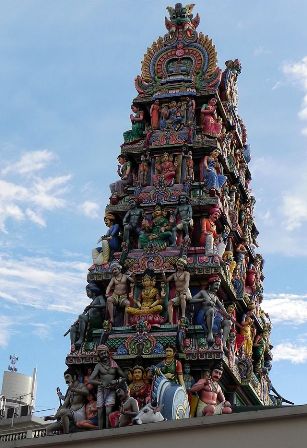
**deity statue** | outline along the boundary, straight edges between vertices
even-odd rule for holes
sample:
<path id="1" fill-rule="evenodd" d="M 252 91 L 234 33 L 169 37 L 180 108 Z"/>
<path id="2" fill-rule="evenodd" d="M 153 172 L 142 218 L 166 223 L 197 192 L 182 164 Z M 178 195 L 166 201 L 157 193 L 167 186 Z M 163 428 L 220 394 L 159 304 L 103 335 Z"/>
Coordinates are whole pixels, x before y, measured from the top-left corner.
<path id="1" fill-rule="evenodd" d="M 201 303 L 202 307 L 200 314 L 203 318 L 204 323 L 207 331 L 207 339 L 208 343 L 214 343 L 213 329 L 217 313 L 222 314 L 220 321 L 220 325 L 222 330 L 222 335 L 223 347 L 226 352 L 228 347 L 226 345 L 229 334 L 231 327 L 232 322 L 229 316 L 222 303 L 218 298 L 217 293 L 220 287 L 221 281 L 219 277 L 215 275 L 211 275 L 208 280 L 208 287 L 198 292 L 190 301 L 190 303 Z"/>
<path id="2" fill-rule="evenodd" d="M 253 352 L 254 370 L 257 375 L 261 374 L 264 367 L 264 362 L 265 354 L 270 348 L 269 337 L 270 333 L 267 327 L 265 327 L 263 331 L 256 335 L 254 340 L 253 343 Z"/>
<path id="3" fill-rule="evenodd" d="M 85 340 L 85 336 L 89 326 L 92 328 L 101 328 L 104 318 L 106 305 L 106 301 L 105 297 L 99 287 L 95 283 L 91 282 L 86 287 L 86 292 L 88 297 L 92 300 L 90 304 L 84 309 L 83 313 L 79 315 L 78 320 L 72 325 L 70 329 L 71 349 L 72 352 L 79 348 Z"/>
<path id="4" fill-rule="evenodd" d="M 85 420 L 79 421 L 81 422 L 76 423 L 76 426 L 81 429 L 98 429 L 98 420 L 97 407 L 97 403 L 95 399 L 95 396 L 91 393 L 90 392 L 87 398 L 88 402 L 85 407 Z"/>
<path id="5" fill-rule="evenodd" d="M 202 177 L 204 182 L 204 186 L 206 190 L 213 194 L 220 193 L 221 189 L 227 180 L 227 177 L 223 175 L 218 172 L 219 166 L 218 161 L 219 149 L 213 149 L 210 154 L 204 157 L 203 161 L 203 165 L 202 170 L 203 168 Z"/>
<path id="6" fill-rule="evenodd" d="M 189 4 L 184 6 L 180 3 L 176 3 L 174 8 L 170 6 L 166 8 L 168 10 L 170 19 L 165 18 L 165 25 L 168 30 L 170 34 L 174 34 L 178 28 L 182 28 L 185 33 L 189 36 L 191 36 L 192 32 L 196 29 L 199 23 L 200 19 L 198 13 L 193 19 L 192 9 L 193 11 L 194 4 Z"/>
<path id="7" fill-rule="evenodd" d="M 57 421 L 47 426 L 47 435 L 52 435 L 54 431 L 62 430 L 64 434 L 68 434 L 70 431 L 70 425 L 72 422 L 75 426 L 79 422 L 85 420 L 85 403 L 88 396 L 89 392 L 85 385 L 79 382 L 75 375 L 67 371 L 64 374 L 64 379 L 68 387 L 63 404 L 59 408 L 56 413 L 51 419 L 57 420 Z"/>
<path id="8" fill-rule="evenodd" d="M 193 155 L 192 151 L 187 151 L 189 152 L 185 155 L 184 156 L 186 160 L 186 169 L 184 182 L 193 182 L 194 180 L 194 168 Z"/>
<path id="9" fill-rule="evenodd" d="M 132 104 L 131 106 L 132 114 L 130 114 L 130 118 L 132 125 L 132 129 L 128 131 L 124 132 L 123 136 L 124 138 L 124 142 L 127 143 L 131 143 L 138 140 L 143 138 L 144 134 L 145 125 L 144 118 L 144 111 L 142 111 L 139 107 L 138 105 Z"/>
<path id="10" fill-rule="evenodd" d="M 127 246 L 131 243 L 130 239 L 132 233 L 138 238 L 141 231 L 141 223 L 143 216 L 143 210 L 137 207 L 137 201 L 133 198 L 129 198 L 129 209 L 125 215 L 123 219 L 123 224 L 124 230 L 123 239 Z"/>
<path id="11" fill-rule="evenodd" d="M 164 272 L 163 274 L 164 278 L 167 283 L 174 281 L 176 290 L 174 298 L 169 300 L 168 305 L 168 319 L 169 323 L 173 324 L 173 310 L 174 306 L 181 308 L 181 318 L 184 319 L 185 318 L 186 304 L 192 297 L 189 287 L 190 277 L 190 273 L 186 271 L 187 262 L 185 258 L 179 258 L 176 263 L 176 272 L 173 274 L 166 278 Z"/>
<path id="12" fill-rule="evenodd" d="M 133 284 L 134 282 L 133 277 L 127 275 L 122 273 L 122 266 L 118 263 L 112 263 L 111 268 L 112 278 L 109 283 L 106 289 L 107 303 L 107 308 L 109 319 L 112 324 L 114 323 L 114 306 L 119 306 L 120 308 L 124 308 L 124 325 L 127 325 L 127 308 L 130 304 L 128 297 L 128 281 Z"/>
<path id="13" fill-rule="evenodd" d="M 184 366 L 183 375 L 186 391 L 189 392 L 192 387 L 195 383 L 195 379 L 194 378 L 191 374 L 191 370 L 190 365 L 189 363 L 185 363 Z"/>
<path id="14" fill-rule="evenodd" d="M 98 420 L 98 425 L 99 429 L 108 428 L 109 426 L 109 415 L 115 403 L 115 390 L 119 383 L 124 378 L 124 374 L 115 361 L 111 358 L 108 347 L 104 345 L 100 345 L 96 348 L 99 361 L 95 366 L 94 370 L 90 377 L 90 383 L 97 386 L 97 398 Z M 116 379 L 117 376 L 120 379 Z"/>
<path id="15" fill-rule="evenodd" d="M 144 407 L 150 400 L 151 388 L 150 384 L 149 384 L 144 381 L 145 373 L 145 369 L 141 366 L 135 365 L 132 370 L 132 382 L 129 386 L 130 393 L 131 397 L 135 398 L 137 401 L 140 409 Z"/>
<path id="16" fill-rule="evenodd" d="M 168 104 L 163 104 L 160 111 L 160 128 L 161 130 L 165 130 L 167 128 L 169 115 L 169 109 Z"/>
<path id="17" fill-rule="evenodd" d="M 182 231 L 185 239 L 189 238 L 189 229 L 193 227 L 192 208 L 189 202 L 189 197 L 185 194 L 180 194 L 179 199 L 179 204 L 175 210 L 174 217 L 177 222 L 173 229 L 173 241 L 176 241 L 176 230 Z"/>
<path id="18" fill-rule="evenodd" d="M 175 359 L 176 350 L 173 346 L 169 345 L 165 347 L 165 359 L 156 366 L 167 379 L 172 382 L 181 385 L 185 390 L 185 385 L 183 375 L 182 365 L 180 361 Z"/>
<path id="19" fill-rule="evenodd" d="M 108 229 L 107 233 L 98 240 L 97 243 L 98 245 L 101 241 L 101 247 L 98 247 L 92 250 L 93 267 L 91 269 L 95 267 L 95 265 L 102 265 L 107 264 L 112 257 L 114 253 L 120 250 L 120 240 L 119 238 L 120 228 L 118 223 L 116 223 L 116 217 L 111 213 L 107 212 L 104 217 L 104 221 Z"/>
<path id="20" fill-rule="evenodd" d="M 139 237 L 139 247 L 143 249 L 150 245 L 163 248 L 169 245 L 174 245 L 173 234 L 169 220 L 164 216 L 161 206 L 157 205 L 154 210 L 152 216 L 153 218 L 151 224 L 145 219 L 142 224 L 143 230 Z"/>
<path id="21" fill-rule="evenodd" d="M 217 232 L 216 223 L 220 216 L 221 212 L 218 207 L 212 207 L 209 211 L 209 217 L 202 220 L 201 228 L 200 245 L 205 248 L 205 254 L 208 256 L 214 255 L 214 250 L 219 241 L 220 236 Z"/>
<path id="22" fill-rule="evenodd" d="M 252 316 L 255 309 L 255 305 L 252 303 L 248 305 L 248 309 L 247 313 L 243 315 L 243 317 L 240 328 L 240 333 L 243 337 L 243 345 L 242 343 L 243 350 L 245 357 L 250 358 L 252 357 L 253 353 L 253 342 L 255 334 L 254 322 Z"/>
<path id="23" fill-rule="evenodd" d="M 176 171 L 177 165 L 172 160 L 172 156 L 165 152 L 161 157 L 157 157 L 155 167 L 156 173 L 153 177 L 153 181 L 154 185 L 158 185 L 162 182 L 166 186 L 172 186 L 176 175 Z"/>
<path id="24" fill-rule="evenodd" d="M 226 401 L 220 385 L 218 383 L 222 376 L 223 372 L 223 368 L 222 363 L 216 363 L 213 367 L 210 372 L 210 376 L 200 380 L 195 384 L 194 384 L 190 390 L 192 392 L 196 392 L 199 394 L 199 398 L 196 415 L 199 416 L 206 416 L 215 415 L 228 414 L 232 413 L 231 404 L 227 401 Z"/>
<path id="25" fill-rule="evenodd" d="M 190 97 L 187 97 L 186 100 L 187 100 L 186 107 L 187 111 L 186 118 L 186 123 L 188 126 L 192 126 L 194 124 L 195 118 L 195 113 L 196 103 L 194 99 Z"/>
<path id="26" fill-rule="evenodd" d="M 125 190 L 128 186 L 132 184 L 132 178 L 131 163 L 124 154 L 120 154 L 117 158 L 117 159 L 119 163 L 118 167 L 117 172 L 120 178 L 120 180 L 110 185 L 110 189 L 113 197 L 114 196 L 121 197 L 125 195 Z"/>
<path id="27" fill-rule="evenodd" d="M 137 416 L 139 412 L 139 408 L 138 403 L 136 399 L 130 396 L 130 391 L 127 384 L 125 380 L 122 380 L 119 384 L 116 390 L 116 395 L 120 402 L 120 406 L 119 410 L 111 413 L 109 418 L 112 428 L 119 427 L 123 427 L 128 426 L 133 424 L 133 419 Z"/>
<path id="28" fill-rule="evenodd" d="M 204 104 L 201 108 L 201 125 L 203 133 L 207 136 L 217 138 L 220 136 L 222 129 L 222 122 L 221 118 L 218 118 L 216 110 L 217 108 L 217 102 L 216 98 L 211 98 L 208 103 L 209 104 Z"/>
<path id="29" fill-rule="evenodd" d="M 144 273 L 142 280 L 142 289 L 139 296 L 135 301 L 136 307 L 127 307 L 127 313 L 133 315 L 138 315 L 159 314 L 163 308 L 161 304 L 162 302 L 160 294 L 156 286 L 156 281 L 154 272 L 148 269 Z"/>
<path id="30" fill-rule="evenodd" d="M 152 130 L 156 130 L 159 129 L 160 117 L 159 118 L 160 112 L 160 107 L 159 100 L 155 100 L 153 104 L 152 104 L 150 108 L 151 126 Z"/>
<path id="31" fill-rule="evenodd" d="M 148 185 L 149 167 L 149 158 L 144 154 L 142 154 L 141 157 L 141 161 L 138 168 L 138 173 L 137 182 L 138 186 L 144 186 Z"/>

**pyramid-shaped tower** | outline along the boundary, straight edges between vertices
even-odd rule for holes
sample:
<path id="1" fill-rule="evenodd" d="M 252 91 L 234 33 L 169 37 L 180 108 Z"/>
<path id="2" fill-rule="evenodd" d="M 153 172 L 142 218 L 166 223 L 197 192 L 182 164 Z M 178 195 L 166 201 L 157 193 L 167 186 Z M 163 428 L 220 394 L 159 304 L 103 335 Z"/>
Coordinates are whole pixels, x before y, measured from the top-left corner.
<path id="1" fill-rule="evenodd" d="M 93 265 L 89 268 L 87 291 L 92 303 L 71 327 L 71 349 L 66 359 L 69 370 L 82 378 L 93 378 L 93 370 L 98 361 L 97 346 L 107 347 L 114 363 L 124 371 L 132 396 L 134 389 L 133 368 L 138 366 L 149 399 L 162 399 L 161 384 L 167 389 L 167 382 L 178 388 L 171 396 L 173 411 L 172 418 L 181 418 L 195 415 L 197 393 L 190 393 L 191 386 L 200 379 L 210 378 L 210 370 L 217 362 L 224 374 L 219 382 L 222 392 L 232 406 L 271 405 L 269 373 L 272 359 L 269 337 L 271 329 L 270 320 L 261 307 L 263 288 L 263 258 L 257 251 L 257 230 L 254 220 L 255 199 L 251 194 L 250 151 L 245 124 L 238 114 L 238 80 L 242 67 L 238 59 L 226 61 L 223 71 L 217 65 L 217 54 L 211 39 L 197 30 L 201 18 L 193 13 L 193 5 L 177 4 L 167 8 L 169 17 L 165 19 L 167 33 L 149 47 L 142 61 L 140 74 L 135 79 L 137 94 L 131 105 L 131 128 L 123 133 L 123 141 L 118 157 L 118 170 L 110 189 L 110 201 L 106 207 L 104 219 L 108 229 L 99 246 L 92 251 Z M 168 372 L 166 353 L 169 346 L 176 355 L 175 372 Z"/>

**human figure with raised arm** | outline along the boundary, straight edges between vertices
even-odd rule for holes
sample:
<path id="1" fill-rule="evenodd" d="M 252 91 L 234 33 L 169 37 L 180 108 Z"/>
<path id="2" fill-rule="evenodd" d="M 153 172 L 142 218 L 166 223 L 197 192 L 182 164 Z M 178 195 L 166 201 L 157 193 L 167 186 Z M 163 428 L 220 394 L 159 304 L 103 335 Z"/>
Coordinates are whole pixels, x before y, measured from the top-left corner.
<path id="1" fill-rule="evenodd" d="M 217 296 L 217 293 L 220 287 L 221 282 L 220 278 L 216 275 L 211 275 L 208 280 L 208 285 L 207 289 L 203 289 L 196 294 L 190 301 L 190 303 L 201 303 L 204 313 L 204 321 L 206 325 L 208 333 L 207 340 L 210 344 L 214 342 L 213 330 L 214 320 L 217 311 L 219 311 L 223 314 L 223 318 L 221 323 L 221 327 L 223 331 L 222 339 L 223 343 L 223 348 L 227 350 L 226 344 L 230 331 L 232 322 L 224 306 Z"/>

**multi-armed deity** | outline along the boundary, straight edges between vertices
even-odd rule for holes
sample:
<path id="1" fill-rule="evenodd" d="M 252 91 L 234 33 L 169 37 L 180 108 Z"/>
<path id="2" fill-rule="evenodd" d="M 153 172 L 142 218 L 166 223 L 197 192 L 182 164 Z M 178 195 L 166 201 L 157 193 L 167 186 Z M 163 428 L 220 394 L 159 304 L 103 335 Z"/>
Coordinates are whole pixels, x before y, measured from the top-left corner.
<path id="1" fill-rule="evenodd" d="M 249 163 L 250 157 L 246 128 L 237 111 L 238 95 L 237 81 L 242 67 L 238 60 L 227 61 L 223 72 L 217 65 L 216 50 L 210 38 L 197 31 L 199 16 L 193 16 L 193 5 L 168 7 L 169 16 L 166 20 L 167 33 L 151 45 L 143 59 L 141 73 L 135 80 L 137 95 L 132 102 L 131 129 L 126 131 L 118 160 L 117 178 L 110 186 L 110 201 L 105 211 L 106 234 L 100 238 L 102 245 L 93 250 L 93 265 L 89 268 L 87 292 L 92 301 L 71 328 L 71 350 L 66 359 L 70 375 L 68 384 L 75 398 L 65 398 L 64 411 L 59 411 L 57 427 L 66 432 L 77 422 L 76 407 L 86 406 L 89 399 L 83 384 L 85 377 L 97 402 L 99 428 L 131 424 L 139 409 L 145 406 L 147 415 L 161 405 L 163 417 L 169 419 L 230 413 L 235 405 L 271 405 L 268 376 L 271 366 L 270 319 L 261 309 L 263 286 L 263 258 L 256 253 L 258 232 L 253 219 L 254 198 L 251 194 Z"/>

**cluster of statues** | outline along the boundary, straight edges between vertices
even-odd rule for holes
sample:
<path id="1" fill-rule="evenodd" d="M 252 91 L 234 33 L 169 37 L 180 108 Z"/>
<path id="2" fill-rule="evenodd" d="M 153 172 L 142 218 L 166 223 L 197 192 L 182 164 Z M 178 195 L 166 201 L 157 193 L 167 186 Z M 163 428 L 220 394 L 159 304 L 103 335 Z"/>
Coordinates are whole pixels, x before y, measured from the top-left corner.
<path id="1" fill-rule="evenodd" d="M 232 413 L 231 405 L 225 398 L 219 383 L 223 373 L 222 363 L 214 363 L 210 369 L 203 372 L 202 378 L 197 381 L 191 374 L 189 362 L 183 365 L 176 357 L 176 349 L 172 346 L 165 346 L 165 358 L 155 365 L 151 365 L 145 368 L 139 364 L 127 369 L 122 369 L 112 357 L 109 348 L 102 344 L 97 347 L 98 362 L 95 366 L 84 369 L 70 367 L 64 374 L 64 379 L 68 389 L 64 396 L 58 387 L 57 392 L 60 402 L 60 406 L 55 415 L 44 419 L 56 421 L 47 426 L 47 435 L 52 435 L 60 433 L 68 433 L 83 430 L 123 427 L 136 424 L 165 420 L 160 411 L 163 407 L 163 403 L 157 403 L 153 395 L 153 384 L 157 377 L 162 377 L 170 383 L 181 388 L 187 396 L 190 404 L 190 417 Z M 145 410 L 148 415 L 140 421 Z"/>

